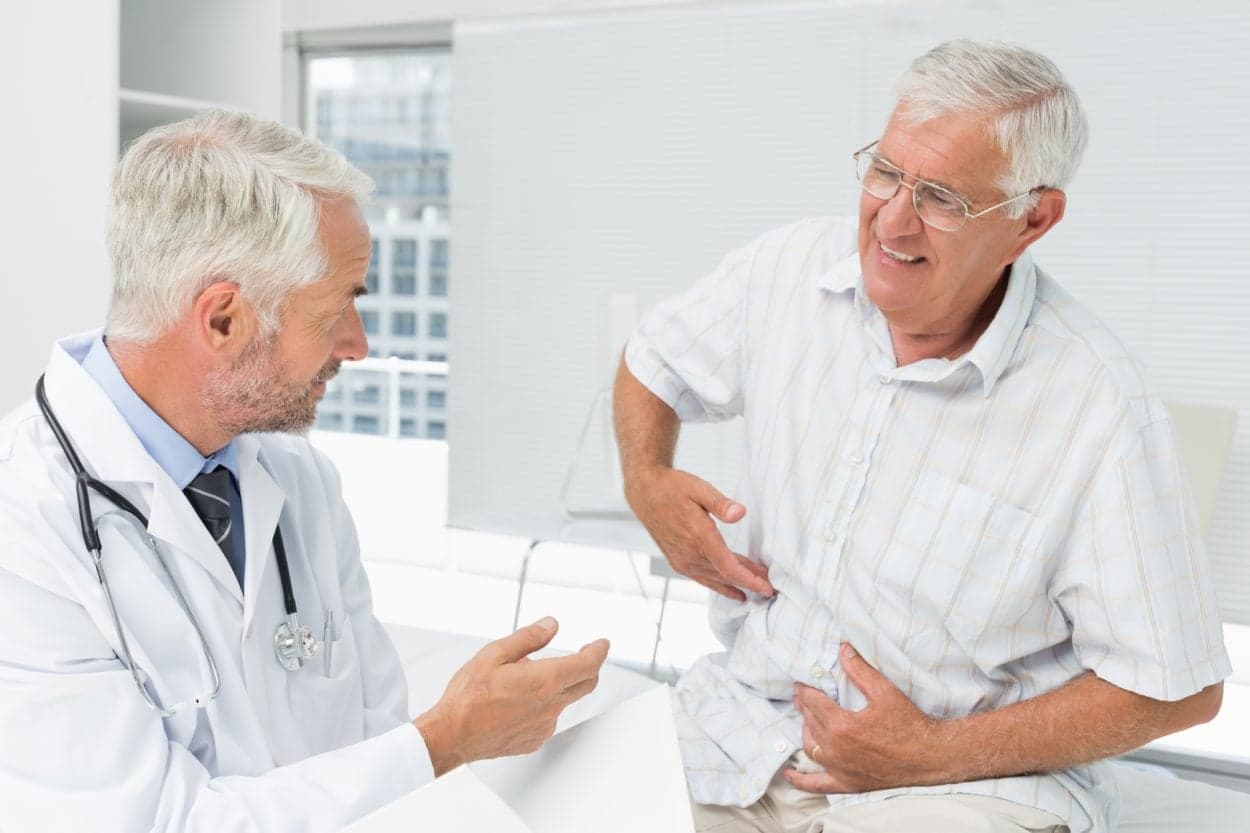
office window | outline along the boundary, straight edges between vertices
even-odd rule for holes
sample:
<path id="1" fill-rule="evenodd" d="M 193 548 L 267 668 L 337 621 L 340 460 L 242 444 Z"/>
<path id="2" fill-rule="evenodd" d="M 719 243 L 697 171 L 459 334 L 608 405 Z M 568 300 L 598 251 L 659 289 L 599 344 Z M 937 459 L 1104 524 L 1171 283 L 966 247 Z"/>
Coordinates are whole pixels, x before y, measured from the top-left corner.
<path id="1" fill-rule="evenodd" d="M 433 362 L 448 362 L 447 354 L 442 352 L 431 352 L 427 354 L 426 360 Z"/>
<path id="2" fill-rule="evenodd" d="M 427 390 L 426 401 L 427 407 L 431 409 L 441 409 L 446 407 L 446 392 L 439 390 Z"/>
<path id="3" fill-rule="evenodd" d="M 400 400 L 401 406 L 408 407 L 415 407 L 417 403 L 418 399 L 417 391 L 410 388 L 402 388 L 400 394 Z"/>
<path id="4" fill-rule="evenodd" d="M 342 430 L 343 424 L 343 417 L 341 413 L 335 412 L 323 412 L 318 415 L 316 426 L 319 430 L 336 431 Z"/>
<path id="5" fill-rule="evenodd" d="M 426 425 L 426 436 L 431 439 L 445 439 L 446 435 L 446 426 L 444 421 L 429 421 Z"/>
<path id="6" fill-rule="evenodd" d="M 352 396 L 353 402 L 359 404 L 375 404 L 381 401 L 381 390 L 379 386 L 375 384 L 368 384 L 360 387 L 354 390 Z"/>
<path id="7" fill-rule="evenodd" d="M 391 316 L 391 335 L 396 336 L 416 336 L 417 332 L 417 324 L 416 313 L 412 312 L 393 312 Z"/>
<path id="8" fill-rule="evenodd" d="M 391 49 L 333 54 L 310 52 L 304 62 L 306 129 L 342 154 L 376 182 L 376 194 L 362 206 L 372 239 L 371 260 L 364 280 L 372 298 L 361 306 L 362 323 L 372 342 L 369 355 L 415 359 L 422 354 L 421 337 L 428 335 L 417 319 L 430 313 L 426 299 L 447 297 L 449 280 L 451 125 L 452 62 L 449 50 L 423 47 L 407 51 Z M 343 429 L 386 434 L 396 417 L 392 409 L 404 407 L 399 397 L 387 397 L 385 384 L 375 402 L 355 402 L 343 419 Z M 376 371 L 357 370 L 355 379 L 376 383 Z M 437 307 L 443 319 L 437 326 L 446 333 L 448 314 L 442 301 Z M 426 437 L 427 424 L 417 417 L 411 430 Z M 406 412 L 411 416 L 424 405 L 423 392 Z M 344 367 L 343 380 L 352 379 L 352 371 Z"/>
<path id="9" fill-rule="evenodd" d="M 447 338 L 447 315 L 443 313 L 431 313 L 429 316 L 429 328 L 428 333 L 431 338 Z"/>
<path id="10" fill-rule="evenodd" d="M 417 421 L 412 418 L 401 418 L 400 423 L 400 435 L 404 437 L 417 437 Z"/>

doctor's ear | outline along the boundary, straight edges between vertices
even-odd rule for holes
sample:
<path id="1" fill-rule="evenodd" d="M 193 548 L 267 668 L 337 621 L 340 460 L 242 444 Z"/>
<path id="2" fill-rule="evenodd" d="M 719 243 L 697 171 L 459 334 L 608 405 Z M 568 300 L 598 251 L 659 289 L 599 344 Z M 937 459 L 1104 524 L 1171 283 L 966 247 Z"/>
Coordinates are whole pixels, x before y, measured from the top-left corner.
<path id="1" fill-rule="evenodd" d="M 234 282 L 222 280 L 211 284 L 202 291 L 194 303 L 195 320 L 197 328 L 213 349 L 222 350 L 240 349 L 248 343 L 256 326 L 256 316 L 250 304 L 243 298 L 238 286 Z"/>

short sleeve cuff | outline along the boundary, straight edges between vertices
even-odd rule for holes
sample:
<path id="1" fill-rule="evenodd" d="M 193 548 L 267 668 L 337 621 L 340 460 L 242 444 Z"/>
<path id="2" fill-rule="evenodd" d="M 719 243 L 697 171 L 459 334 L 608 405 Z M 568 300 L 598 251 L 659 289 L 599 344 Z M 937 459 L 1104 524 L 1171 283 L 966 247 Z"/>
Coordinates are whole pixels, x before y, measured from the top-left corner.
<path id="1" fill-rule="evenodd" d="M 1160 701 L 1174 702 L 1196 694 L 1207 687 L 1222 681 L 1232 673 L 1232 665 L 1226 651 L 1220 647 L 1208 657 L 1195 661 L 1181 669 L 1169 669 L 1154 663 L 1148 663 L 1114 655 L 1107 655 L 1087 665 L 1099 678 L 1120 688 Z"/>
<path id="2" fill-rule="evenodd" d="M 629 340 L 625 348 L 624 361 L 631 374 L 645 387 L 674 411 L 682 422 L 693 422 L 708 421 L 709 415 L 701 406 L 697 398 L 691 394 L 678 375 L 672 371 L 642 335 L 636 333 Z"/>

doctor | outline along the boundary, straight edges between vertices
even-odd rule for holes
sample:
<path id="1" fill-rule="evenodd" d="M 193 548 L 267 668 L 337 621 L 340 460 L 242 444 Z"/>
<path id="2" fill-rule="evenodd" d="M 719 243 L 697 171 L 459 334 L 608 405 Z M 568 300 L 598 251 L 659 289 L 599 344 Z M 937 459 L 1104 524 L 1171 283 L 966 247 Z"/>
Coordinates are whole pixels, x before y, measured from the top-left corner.
<path id="1" fill-rule="evenodd" d="M 560 710 L 594 688 L 608 645 L 602 639 L 565 658 L 526 660 L 551 640 L 557 625 L 548 618 L 487 646 L 453 677 L 441 702 L 412 721 L 398 656 L 371 610 L 369 587 L 334 467 L 298 434 L 311 426 L 317 401 L 342 361 L 365 357 L 368 347 L 353 300 L 362 293 L 372 242 L 358 205 L 372 184 L 340 156 L 286 128 L 239 114 L 213 112 L 150 132 L 129 148 L 115 175 L 109 237 L 115 280 L 106 329 L 55 344 L 39 397 L 0 421 L 0 831 L 334 831 L 466 761 L 534 750 L 551 734 Z"/>

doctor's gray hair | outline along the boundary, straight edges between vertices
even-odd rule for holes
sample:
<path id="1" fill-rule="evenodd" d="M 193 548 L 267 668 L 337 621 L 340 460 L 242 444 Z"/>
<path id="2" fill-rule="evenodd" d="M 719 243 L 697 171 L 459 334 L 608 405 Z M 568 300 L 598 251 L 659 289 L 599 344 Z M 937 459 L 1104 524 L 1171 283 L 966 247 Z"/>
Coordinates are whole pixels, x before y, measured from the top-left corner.
<path id="1" fill-rule="evenodd" d="M 234 281 L 258 315 L 264 336 L 277 330 L 285 299 L 295 290 L 324 277 L 328 261 L 318 236 L 319 200 L 340 198 L 363 199 L 374 188 L 371 180 L 335 151 L 293 129 L 237 112 L 210 110 L 185 120 L 153 129 L 132 143 L 120 162 L 113 178 L 107 240 L 115 278 L 105 332 L 116 341 L 149 342 L 168 330 L 208 285 L 221 280 Z"/>
<path id="2" fill-rule="evenodd" d="M 1042 187 L 1064 189 L 1075 175 L 1088 140 L 1088 123 L 1078 96 L 1056 65 L 1044 56 L 1020 46 L 1001 42 L 962 39 L 945 42 L 916 59 L 898 82 L 898 109 L 903 119 L 913 125 L 956 112 L 985 118 L 990 136 L 1008 159 L 1008 168 L 996 185 L 1009 197 Z M 1003 211 L 1010 217 L 1020 217 L 1036 204 L 1036 195 L 1004 206 Z"/>

